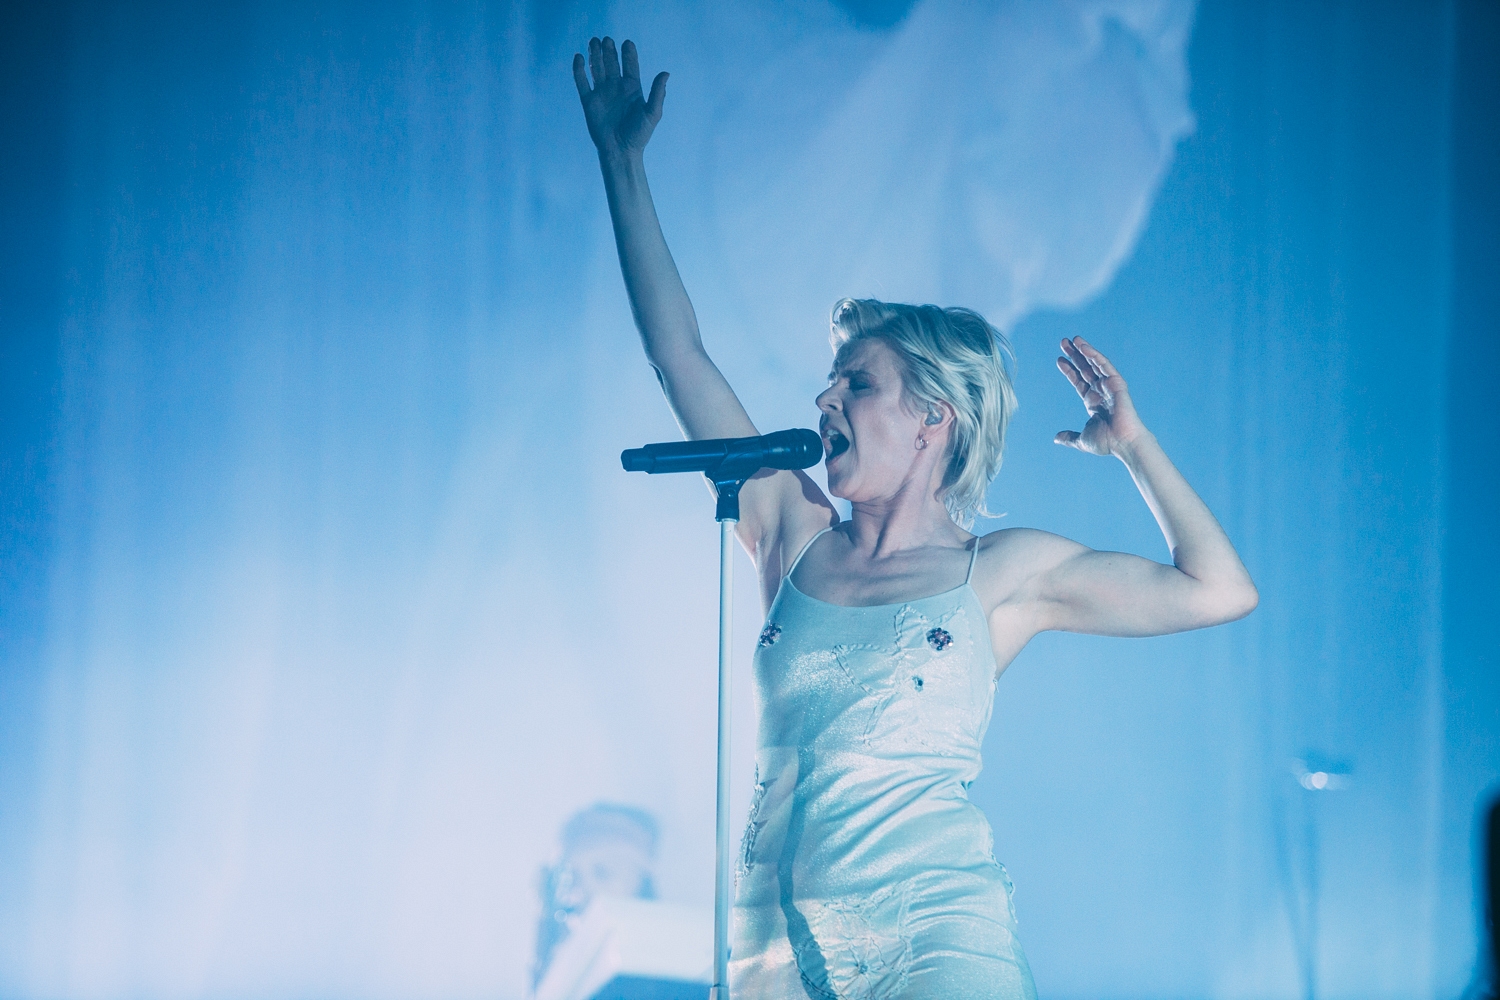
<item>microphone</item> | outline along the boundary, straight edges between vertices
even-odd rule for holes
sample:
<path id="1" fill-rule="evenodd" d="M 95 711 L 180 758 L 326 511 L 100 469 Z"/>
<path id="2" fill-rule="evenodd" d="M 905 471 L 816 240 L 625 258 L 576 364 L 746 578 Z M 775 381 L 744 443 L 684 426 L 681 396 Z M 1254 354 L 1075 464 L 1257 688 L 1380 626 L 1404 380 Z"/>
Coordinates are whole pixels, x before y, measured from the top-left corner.
<path id="1" fill-rule="evenodd" d="M 780 431 L 754 437 L 654 443 L 621 452 L 621 460 L 624 470 L 655 474 L 689 472 L 703 472 L 716 482 L 748 478 L 760 469 L 796 470 L 813 466 L 822 459 L 823 449 L 820 436 L 812 430 L 799 428 Z"/>

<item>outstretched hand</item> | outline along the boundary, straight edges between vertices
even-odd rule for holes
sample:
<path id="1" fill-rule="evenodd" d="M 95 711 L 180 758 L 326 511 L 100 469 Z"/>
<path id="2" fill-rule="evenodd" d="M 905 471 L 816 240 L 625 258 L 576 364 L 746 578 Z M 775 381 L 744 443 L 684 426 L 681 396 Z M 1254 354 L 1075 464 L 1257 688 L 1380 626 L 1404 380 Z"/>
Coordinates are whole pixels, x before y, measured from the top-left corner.
<path id="1" fill-rule="evenodd" d="M 1077 391 L 1084 404 L 1089 416 L 1082 432 L 1060 431 L 1053 442 L 1097 455 L 1117 454 L 1145 431 L 1130 398 L 1126 382 L 1107 359 L 1079 336 L 1061 341 L 1063 355 L 1057 359 L 1057 366 Z"/>
<path id="2" fill-rule="evenodd" d="M 602 155 L 629 154 L 639 155 L 644 149 L 662 114 L 668 72 L 659 73 L 653 81 L 648 98 L 643 98 L 637 50 L 633 42 L 626 40 L 617 55 L 613 39 L 591 38 L 588 48 L 588 66 L 593 78 L 592 88 L 585 73 L 585 62 L 583 54 L 574 54 L 573 73 L 591 137 Z"/>

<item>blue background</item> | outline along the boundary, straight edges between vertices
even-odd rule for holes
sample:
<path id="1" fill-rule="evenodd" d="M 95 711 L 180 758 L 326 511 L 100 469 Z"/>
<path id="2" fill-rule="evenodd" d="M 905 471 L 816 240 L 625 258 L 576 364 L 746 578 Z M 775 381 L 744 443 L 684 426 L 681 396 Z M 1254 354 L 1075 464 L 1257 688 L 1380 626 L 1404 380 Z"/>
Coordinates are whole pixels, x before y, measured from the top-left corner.
<path id="1" fill-rule="evenodd" d="M 1138 641 L 1046 634 L 1005 673 L 974 798 L 991 816 L 1041 993 L 1057 997 L 1452 997 L 1479 978 L 1475 813 L 1500 774 L 1500 672 L 1491 625 L 1497 545 L 1497 11 L 1492 3 L 780 4 L 690 4 L 60 6 L 6 14 L 0 324 L 0 994 L 19 997 L 509 997 L 522 995 L 538 903 L 534 881 L 569 813 L 599 798 L 641 804 L 663 822 L 661 895 L 699 904 L 712 897 L 713 522 L 702 485 L 620 474 L 618 450 L 676 433 L 636 346 L 567 59 L 593 33 L 638 38 L 645 71 L 672 69 L 666 117 L 647 156 L 664 222 L 713 351 L 765 430 L 809 423 L 826 362 L 826 308 L 844 293 L 978 306 L 1013 334 L 1021 405 L 990 507 L 1092 545 L 1167 558 L 1159 533 L 1120 467 L 1050 445 L 1081 413 L 1051 363 L 1058 337 L 1083 334 L 1127 374 L 1144 416 L 1238 544 L 1263 594 L 1254 616 L 1211 631 Z M 744 810 L 754 717 L 742 668 L 735 769 Z M 1346 789 L 1309 793 L 1296 782 L 1296 760 L 1349 773 Z M 737 647 L 748 656 L 760 617 L 742 558 Z"/>

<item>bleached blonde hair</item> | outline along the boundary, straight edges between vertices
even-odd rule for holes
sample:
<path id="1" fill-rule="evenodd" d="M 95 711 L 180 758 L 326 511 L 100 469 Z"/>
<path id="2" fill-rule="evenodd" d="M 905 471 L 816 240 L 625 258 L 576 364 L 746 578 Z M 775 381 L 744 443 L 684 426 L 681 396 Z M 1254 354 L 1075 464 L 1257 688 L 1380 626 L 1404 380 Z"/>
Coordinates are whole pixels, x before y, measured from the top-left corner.
<path id="1" fill-rule="evenodd" d="M 837 358 L 855 341 L 878 337 L 892 347 L 901 361 L 904 395 L 913 412 L 924 412 L 937 402 L 948 403 L 956 413 L 949 439 L 948 466 L 940 486 L 942 499 L 954 521 L 965 528 L 971 526 L 976 515 L 992 516 L 985 506 L 987 488 L 1000 469 L 1007 426 L 1017 406 L 1011 375 L 1015 359 L 1007 338 L 977 313 L 965 308 L 886 303 L 877 300 L 844 298 L 832 309 L 830 341 Z"/>

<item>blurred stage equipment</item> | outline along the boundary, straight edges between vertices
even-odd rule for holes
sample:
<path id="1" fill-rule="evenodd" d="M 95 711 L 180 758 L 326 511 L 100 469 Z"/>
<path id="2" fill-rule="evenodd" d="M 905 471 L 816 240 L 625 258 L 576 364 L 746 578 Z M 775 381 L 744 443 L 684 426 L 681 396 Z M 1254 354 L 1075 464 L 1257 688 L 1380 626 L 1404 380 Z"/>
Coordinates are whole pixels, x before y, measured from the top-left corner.
<path id="1" fill-rule="evenodd" d="M 536 956 L 531 986 L 535 989 L 550 967 L 554 951 L 583 917 L 594 898 L 607 896 L 640 899 L 655 899 L 654 877 L 659 827 L 653 815 L 638 807 L 600 801 L 571 815 L 562 831 L 560 856 L 556 864 L 543 867 L 539 883 L 541 910 L 536 939 Z"/>
<path id="2" fill-rule="evenodd" d="M 716 863 L 712 985 L 709 1000 L 729 1000 L 728 980 L 730 864 L 729 774 L 731 670 L 733 527 L 739 517 L 738 495 L 745 481 L 763 468 L 798 470 L 817 464 L 822 455 L 821 436 L 808 429 L 792 429 L 755 437 L 651 444 L 622 452 L 621 461 L 625 470 L 658 473 L 702 471 L 713 484 L 717 498 L 715 518 L 720 524 L 720 557 L 716 849 Z"/>
<path id="3" fill-rule="evenodd" d="M 1310 751 L 1290 762 L 1289 772 L 1300 789 L 1313 795 L 1297 794 L 1294 809 L 1301 814 L 1301 836 L 1300 852 L 1294 842 L 1293 819 L 1282 799 L 1276 822 L 1278 859 L 1304 998 L 1315 1000 L 1319 995 L 1318 973 L 1321 942 L 1319 917 L 1321 912 L 1321 840 L 1318 827 L 1318 803 L 1326 798 L 1325 793 L 1347 790 L 1352 779 L 1352 766 L 1346 761 Z M 1296 871 L 1296 856 L 1300 853 L 1302 862 L 1300 880 Z"/>
<path id="4" fill-rule="evenodd" d="M 575 928 L 556 948 L 546 972 L 536 987 L 533 1000 L 700 1000 L 712 973 L 707 913 L 698 908 L 649 900 L 602 896 L 592 902 Z"/>
<path id="5" fill-rule="evenodd" d="M 1496 797 L 1489 810 L 1487 820 L 1486 848 L 1487 888 L 1486 922 L 1491 953 L 1491 996 L 1500 996 L 1500 797 Z"/>
<path id="6" fill-rule="evenodd" d="M 1337 791 L 1347 789 L 1351 778 L 1351 767 L 1343 761 L 1328 760 L 1310 754 L 1305 757 L 1293 760 L 1291 767 L 1292 773 L 1301 787 L 1308 791 Z"/>

